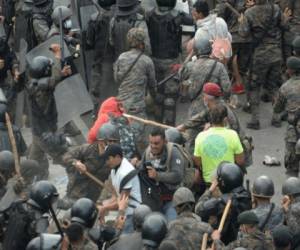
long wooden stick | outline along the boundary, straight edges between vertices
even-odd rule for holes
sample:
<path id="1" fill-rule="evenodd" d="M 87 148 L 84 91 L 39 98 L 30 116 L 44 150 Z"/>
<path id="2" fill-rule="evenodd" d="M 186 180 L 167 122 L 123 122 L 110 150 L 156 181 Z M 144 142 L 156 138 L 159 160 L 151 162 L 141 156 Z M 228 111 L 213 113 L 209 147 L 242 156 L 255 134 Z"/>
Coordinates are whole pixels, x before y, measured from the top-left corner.
<path id="1" fill-rule="evenodd" d="M 20 177 L 21 177 L 20 166 L 19 158 L 17 148 L 15 139 L 14 135 L 10 118 L 8 114 L 9 113 L 5 113 L 6 123 L 8 131 L 8 133 L 10 141 L 13 154 L 14 158 L 15 166 L 15 171 L 17 176 Z"/>
<path id="2" fill-rule="evenodd" d="M 208 233 L 204 233 L 202 240 L 201 250 L 206 250 L 207 247 Z"/>
<path id="3" fill-rule="evenodd" d="M 100 186 L 105 189 L 109 191 L 109 192 L 117 197 L 118 197 L 118 195 L 115 189 L 114 188 L 107 185 L 103 182 L 97 178 L 97 177 L 90 173 L 91 172 L 86 171 L 85 173 L 84 171 L 84 174 Z"/>
<path id="4" fill-rule="evenodd" d="M 130 119 L 143 123 L 149 125 L 156 126 L 167 129 L 170 128 L 174 128 L 174 127 L 164 124 L 149 120 L 144 119 L 133 115 L 125 114 L 124 112 L 123 116 Z"/>
<path id="5" fill-rule="evenodd" d="M 234 14 L 238 17 L 240 17 L 240 13 L 230 4 L 231 3 L 225 2 L 225 6 L 229 8 L 233 14 Z"/>
<path id="6" fill-rule="evenodd" d="M 231 206 L 232 200 L 230 199 L 228 200 L 223 213 L 220 224 L 219 223 L 218 231 L 221 232 L 222 232 L 227 216 L 228 216 L 229 210 Z"/>

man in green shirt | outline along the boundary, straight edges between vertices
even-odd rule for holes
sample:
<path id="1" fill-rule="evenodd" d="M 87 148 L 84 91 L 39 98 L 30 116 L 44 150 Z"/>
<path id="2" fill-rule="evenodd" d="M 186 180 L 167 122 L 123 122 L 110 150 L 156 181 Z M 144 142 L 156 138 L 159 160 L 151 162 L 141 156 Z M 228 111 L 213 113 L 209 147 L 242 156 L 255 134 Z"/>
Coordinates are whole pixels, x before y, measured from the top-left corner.
<path id="1" fill-rule="evenodd" d="M 243 166 L 244 162 L 244 157 L 243 148 L 238 135 L 235 131 L 230 129 L 226 128 L 227 120 L 227 110 L 226 106 L 220 103 L 210 110 L 209 115 L 210 115 L 211 127 L 204 131 L 199 133 L 195 141 L 194 159 L 196 164 L 200 168 L 205 183 L 210 184 L 212 180 L 212 176 L 220 163 L 224 161 L 235 163 L 240 166 Z"/>

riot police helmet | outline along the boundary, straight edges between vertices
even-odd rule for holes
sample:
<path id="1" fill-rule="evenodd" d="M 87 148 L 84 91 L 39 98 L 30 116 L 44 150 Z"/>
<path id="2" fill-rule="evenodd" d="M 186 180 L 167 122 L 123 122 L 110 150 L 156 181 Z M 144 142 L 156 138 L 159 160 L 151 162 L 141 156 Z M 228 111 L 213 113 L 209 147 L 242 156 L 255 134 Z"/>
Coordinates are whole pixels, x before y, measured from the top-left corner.
<path id="1" fill-rule="evenodd" d="M 223 162 L 219 164 L 217 171 L 217 176 L 218 186 L 221 192 L 224 193 L 228 193 L 232 191 L 234 189 L 243 185 L 243 173 L 240 167 L 237 165 L 233 163 L 227 162 Z"/>
<path id="2" fill-rule="evenodd" d="M 185 140 L 183 136 L 177 128 L 168 128 L 165 132 L 166 138 L 168 142 L 175 143 L 181 145 L 183 145 L 185 142 Z"/>
<path id="3" fill-rule="evenodd" d="M 142 240 L 144 245 L 147 246 L 154 247 L 158 247 L 161 242 L 164 238 L 167 233 L 167 222 L 164 216 L 161 214 L 157 212 L 153 212 L 146 217 L 142 227 Z"/>
<path id="4" fill-rule="evenodd" d="M 57 201 L 59 195 L 56 188 L 51 182 L 44 180 L 35 183 L 30 190 L 28 204 L 29 204 L 38 209 L 42 212 L 48 212 L 53 204 Z"/>
<path id="5" fill-rule="evenodd" d="M 119 131 L 117 127 L 110 122 L 103 124 L 98 131 L 97 136 L 97 140 L 104 140 L 115 141 L 119 141 L 120 139 Z"/>
<path id="6" fill-rule="evenodd" d="M 98 210 L 94 202 L 91 200 L 87 198 L 81 198 L 74 203 L 71 209 L 71 222 L 76 222 L 88 228 L 92 228 L 97 218 L 98 214 Z"/>
<path id="7" fill-rule="evenodd" d="M 285 195 L 296 195 L 300 194 L 300 179 L 295 177 L 289 177 L 284 183 L 282 187 L 282 194 Z"/>
<path id="8" fill-rule="evenodd" d="M 12 152 L 7 150 L 5 150 L 0 152 L 0 170 L 7 172 L 11 172 L 14 171 L 15 164 L 14 157 Z"/>
<path id="9" fill-rule="evenodd" d="M 116 16 L 128 16 L 132 14 L 137 13 L 138 9 L 139 1 L 137 0 L 116 0 L 117 9 L 116 10 Z"/>
<path id="10" fill-rule="evenodd" d="M 152 212 L 151 208 L 148 206 L 144 204 L 142 204 L 135 208 L 135 209 L 133 213 L 133 223 L 136 230 L 140 230 L 141 229 L 146 216 Z"/>
<path id="11" fill-rule="evenodd" d="M 46 4 L 52 2 L 49 0 L 33 0 L 33 5 L 37 7 L 41 6 L 46 5 Z"/>
<path id="12" fill-rule="evenodd" d="M 61 245 L 62 239 L 61 235 L 55 234 L 41 234 L 40 236 L 35 238 L 30 241 L 26 248 L 26 250 L 57 250 L 61 249 Z"/>
<path id="13" fill-rule="evenodd" d="M 265 198 L 269 198 L 273 196 L 274 194 L 274 184 L 272 180 L 267 176 L 260 176 L 254 181 L 252 191 L 253 196 L 258 197 Z"/>
<path id="14" fill-rule="evenodd" d="M 63 23 L 72 16 L 72 12 L 71 9 L 65 6 L 57 6 L 53 11 L 52 15 L 51 16 L 52 19 L 54 24 L 58 27 L 59 27 L 60 23 L 60 11 L 61 9 L 62 21 Z"/>
<path id="15" fill-rule="evenodd" d="M 191 190 L 185 187 L 179 187 L 181 188 L 177 189 L 173 196 L 173 203 L 175 207 L 188 203 L 192 203 L 193 204 L 195 203 L 195 199 L 193 194 Z"/>
<path id="16" fill-rule="evenodd" d="M 103 8 L 105 8 L 110 7 L 116 3 L 116 0 L 98 0 L 98 4 Z"/>
<path id="17" fill-rule="evenodd" d="M 35 56 L 31 62 L 29 62 L 29 73 L 31 77 L 31 78 L 38 79 L 45 77 L 50 77 L 52 72 L 52 61 L 51 59 L 44 56 L 37 56 L 36 58 Z"/>
<path id="18" fill-rule="evenodd" d="M 212 45 L 211 43 L 207 32 L 199 30 L 196 34 L 194 40 L 194 50 L 197 55 L 210 55 L 212 51 Z"/>
<path id="19" fill-rule="evenodd" d="M 160 7 L 166 7 L 171 9 L 175 8 L 177 1 L 178 0 L 156 0 L 157 5 Z"/>

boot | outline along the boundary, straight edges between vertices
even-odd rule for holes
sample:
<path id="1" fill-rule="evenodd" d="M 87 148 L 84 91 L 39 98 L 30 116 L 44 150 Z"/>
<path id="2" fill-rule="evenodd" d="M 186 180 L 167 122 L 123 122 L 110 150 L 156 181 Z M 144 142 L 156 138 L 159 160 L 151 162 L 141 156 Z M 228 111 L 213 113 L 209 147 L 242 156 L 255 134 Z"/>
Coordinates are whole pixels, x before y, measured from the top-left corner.
<path id="1" fill-rule="evenodd" d="M 260 122 L 258 121 L 252 121 L 248 122 L 246 126 L 248 129 L 259 130 L 260 128 Z"/>

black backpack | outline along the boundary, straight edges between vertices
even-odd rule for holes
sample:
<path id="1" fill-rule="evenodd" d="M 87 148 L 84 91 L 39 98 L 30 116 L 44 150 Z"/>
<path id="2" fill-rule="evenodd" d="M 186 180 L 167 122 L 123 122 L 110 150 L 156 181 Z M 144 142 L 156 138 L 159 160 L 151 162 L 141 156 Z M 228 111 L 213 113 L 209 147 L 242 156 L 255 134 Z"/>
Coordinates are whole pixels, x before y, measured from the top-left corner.
<path id="1" fill-rule="evenodd" d="M 25 209 L 25 201 L 15 201 L 12 205 L 9 211 L 9 218 L 4 235 L 3 244 L 3 249 L 16 250 L 25 250 L 27 245 L 32 238 L 37 237 L 33 233 L 31 226 L 35 218 L 34 213 L 29 211 Z"/>

